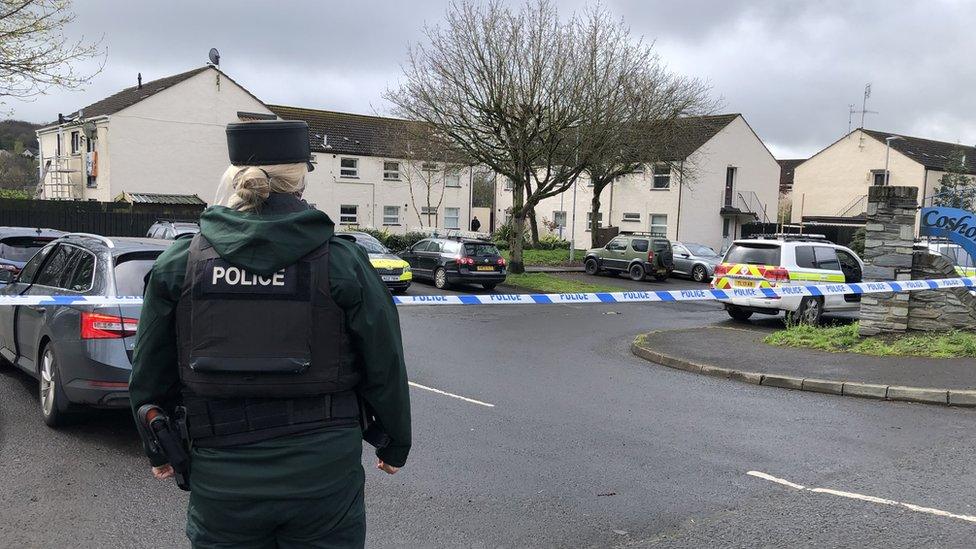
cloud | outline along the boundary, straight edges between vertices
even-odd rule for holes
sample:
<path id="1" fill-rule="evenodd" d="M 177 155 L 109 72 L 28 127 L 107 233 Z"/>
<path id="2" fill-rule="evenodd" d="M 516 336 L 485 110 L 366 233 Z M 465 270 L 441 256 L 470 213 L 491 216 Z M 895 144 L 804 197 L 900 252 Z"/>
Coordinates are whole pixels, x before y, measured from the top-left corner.
<path id="1" fill-rule="evenodd" d="M 606 5 L 629 24 L 635 34 L 652 41 L 672 70 L 708 81 L 728 112 L 741 112 L 778 157 L 807 156 L 847 132 L 849 103 L 860 107 L 864 83 L 871 82 L 873 87 L 866 127 L 955 142 L 976 143 L 975 73 L 968 64 L 976 43 L 971 23 L 976 20 L 976 3 L 953 1 L 806 1 L 606 0 Z M 267 102 L 367 113 L 389 113 L 381 92 L 397 80 L 407 45 L 422 39 L 422 27 L 441 20 L 447 1 L 384 2 L 379 0 L 322 2 L 308 1 L 277 2 L 117 2 L 91 0 L 73 5 L 78 17 L 68 34 L 103 38 L 108 50 L 107 66 L 84 93 L 54 92 L 31 103 L 9 103 L 16 117 L 44 122 L 134 84 L 137 71 L 149 80 L 202 65 L 211 46 L 221 49 L 223 70 Z M 583 0 L 558 2 L 565 14 L 584 6 Z"/>

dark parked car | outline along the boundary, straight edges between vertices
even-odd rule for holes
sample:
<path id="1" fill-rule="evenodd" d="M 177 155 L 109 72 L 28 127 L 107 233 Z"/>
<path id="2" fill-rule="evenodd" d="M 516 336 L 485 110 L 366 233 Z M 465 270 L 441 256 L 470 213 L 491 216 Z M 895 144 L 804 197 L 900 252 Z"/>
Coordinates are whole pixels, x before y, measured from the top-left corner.
<path id="1" fill-rule="evenodd" d="M 19 227 L 0 227 L 0 270 L 5 270 L 14 275 L 20 272 L 26 262 L 39 250 L 49 242 L 65 234 L 61 231 L 50 229 Z"/>
<path id="2" fill-rule="evenodd" d="M 147 232 L 147 237 L 152 238 L 171 240 L 194 235 L 200 231 L 198 223 L 194 222 L 183 222 L 164 220 L 159 220 L 153 224 Z"/>
<path id="3" fill-rule="evenodd" d="M 487 290 L 491 290 L 506 280 L 506 262 L 493 243 L 481 240 L 460 238 L 456 239 L 438 238 L 431 238 L 422 240 L 399 255 L 410 264 L 415 278 L 425 278 L 431 280 L 436 288 L 442 289 L 456 283 L 470 283 L 479 284 Z"/>
<path id="4" fill-rule="evenodd" d="M 674 266 L 673 275 L 679 275 L 689 277 L 698 282 L 707 282 L 713 277 L 715 267 L 722 261 L 722 256 L 709 247 L 701 244 L 688 242 L 672 242 L 672 248 L 674 259 Z"/>
<path id="5" fill-rule="evenodd" d="M 8 306 L 0 307 L 0 355 L 39 380 L 39 401 L 43 419 L 50 427 L 61 424 L 76 404 L 111 408 L 128 406 L 128 381 L 131 369 L 131 359 L 141 304 L 122 305 Z M 154 261 L 169 245 L 168 241 L 134 238 L 109 238 L 84 234 L 70 234 L 48 244 L 29 260 L 18 276 L 0 290 L 0 295 L 56 295 L 143 296 L 144 280 Z"/>

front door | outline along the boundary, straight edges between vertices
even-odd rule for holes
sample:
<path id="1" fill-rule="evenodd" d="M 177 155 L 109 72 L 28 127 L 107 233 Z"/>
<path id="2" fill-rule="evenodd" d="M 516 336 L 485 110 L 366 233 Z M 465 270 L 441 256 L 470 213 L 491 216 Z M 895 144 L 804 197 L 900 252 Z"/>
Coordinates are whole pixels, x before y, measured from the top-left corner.
<path id="1" fill-rule="evenodd" d="M 70 272 L 71 262 L 78 257 L 77 249 L 63 244 L 59 244 L 55 246 L 28 288 L 24 291 L 22 295 L 53 295 L 61 293 L 61 279 Z M 15 322 L 15 339 L 17 347 L 16 351 L 19 356 L 19 361 L 24 369 L 30 369 L 36 357 L 38 339 L 42 328 L 48 307 L 41 305 L 27 305 L 18 307 Z"/>
<path id="2" fill-rule="evenodd" d="M 814 253 L 816 260 L 817 267 L 821 274 L 821 283 L 844 283 L 844 277 L 838 257 L 835 249 L 827 246 L 814 246 Z M 852 305 L 845 301 L 844 295 L 826 295 L 824 299 L 825 308 L 835 310 L 839 309 L 852 308 Z"/>
<path id="3" fill-rule="evenodd" d="M 690 274 L 693 261 L 691 258 L 690 252 L 684 247 L 680 245 L 672 245 L 674 268 L 674 272 L 681 274 Z"/>
<path id="4" fill-rule="evenodd" d="M 628 244 L 627 239 L 618 237 L 610 241 L 606 247 L 606 259 L 604 262 L 605 266 L 612 269 L 626 269 L 627 263 L 625 256 Z"/>

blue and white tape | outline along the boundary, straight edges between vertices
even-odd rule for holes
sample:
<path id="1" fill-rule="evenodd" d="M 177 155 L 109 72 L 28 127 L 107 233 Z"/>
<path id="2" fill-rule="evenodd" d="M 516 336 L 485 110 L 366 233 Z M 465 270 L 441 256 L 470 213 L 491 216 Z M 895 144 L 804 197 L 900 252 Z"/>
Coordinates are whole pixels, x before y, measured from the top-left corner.
<path id="1" fill-rule="evenodd" d="M 400 306 L 423 305 L 494 305 L 537 304 L 598 303 L 666 302 L 723 300 L 739 298 L 751 298 L 768 299 L 772 298 L 856 294 L 868 294 L 961 288 L 976 289 L 976 277 L 902 281 L 870 282 L 851 284 L 789 285 L 772 288 L 695 289 L 665 291 L 629 291 L 602 293 L 520 294 L 448 295 L 394 296 L 394 302 Z M 117 297 L 60 295 L 48 296 L 31 295 L 27 296 L 0 296 L 0 305 L 36 305 L 41 306 L 64 305 L 138 305 L 142 303 L 142 296 Z"/>
<path id="2" fill-rule="evenodd" d="M 968 287 L 976 289 L 976 277 L 923 280 L 875 282 L 849 284 L 789 285 L 771 288 L 695 289 L 667 291 L 630 291 L 603 293 L 535 294 L 440 295 L 416 296 L 394 296 L 396 305 L 485 305 L 508 304 L 608 303 L 703 301 L 743 298 L 756 298 L 763 299 L 791 297 L 904 292 Z"/>

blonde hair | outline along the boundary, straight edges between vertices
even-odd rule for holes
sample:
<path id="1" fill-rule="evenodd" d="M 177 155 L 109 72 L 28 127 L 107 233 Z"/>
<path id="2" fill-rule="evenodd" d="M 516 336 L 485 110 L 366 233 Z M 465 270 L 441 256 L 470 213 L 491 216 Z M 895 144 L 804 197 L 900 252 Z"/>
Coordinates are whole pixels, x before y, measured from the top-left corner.
<path id="1" fill-rule="evenodd" d="M 242 211 L 252 211 L 259 210 L 271 193 L 301 194 L 305 187 L 305 177 L 308 172 L 306 163 L 293 163 L 261 166 L 230 166 L 224 173 L 215 203 Z"/>

